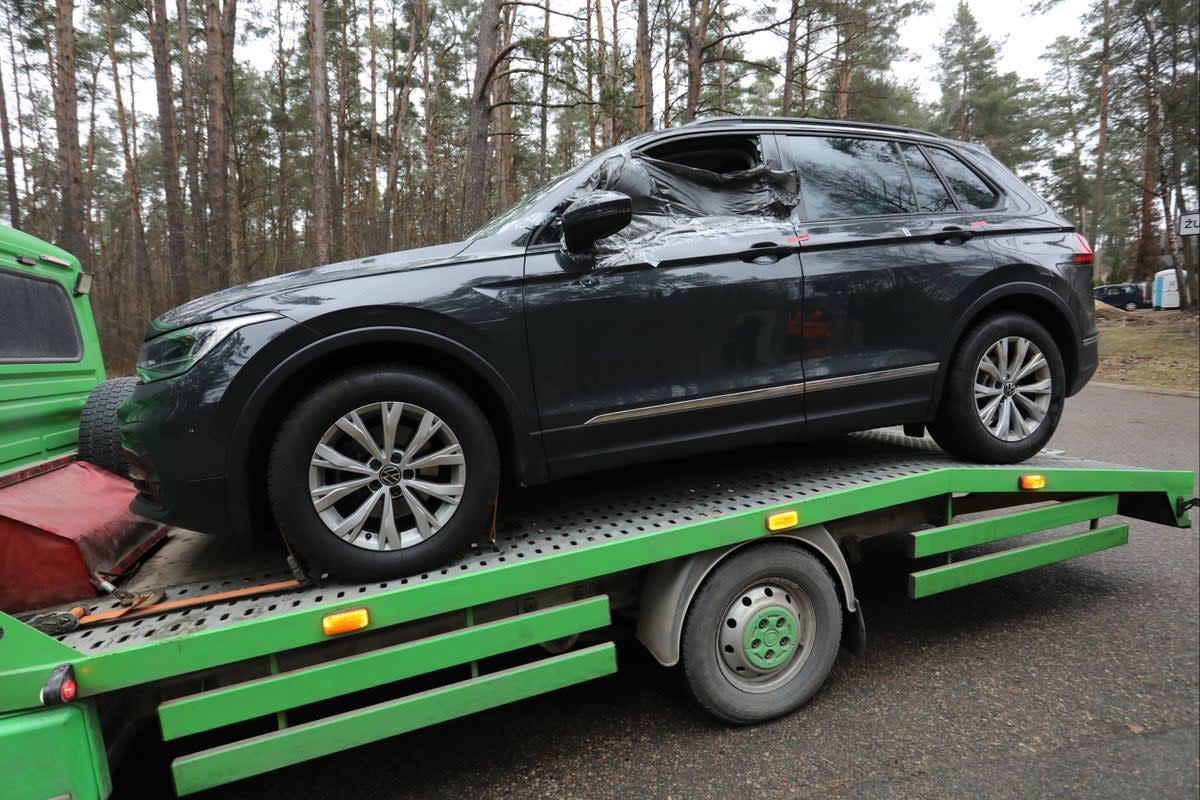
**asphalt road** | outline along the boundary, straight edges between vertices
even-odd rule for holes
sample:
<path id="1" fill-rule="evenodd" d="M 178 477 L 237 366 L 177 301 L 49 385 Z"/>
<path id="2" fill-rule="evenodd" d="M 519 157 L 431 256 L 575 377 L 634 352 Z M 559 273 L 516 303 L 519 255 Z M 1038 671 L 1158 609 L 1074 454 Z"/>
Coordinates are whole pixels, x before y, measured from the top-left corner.
<path id="1" fill-rule="evenodd" d="M 919 601 L 904 597 L 904 564 L 890 563 L 856 573 L 856 585 L 867 615 L 869 646 L 864 659 L 843 652 L 823 690 L 802 711 L 751 729 L 728 727 L 710 720 L 690 700 L 678 671 L 659 668 L 635 641 L 620 643 L 618 675 L 227 786 L 197 797 L 216 798 L 656 798 L 1195 798 L 1200 790 L 1200 623 L 1197 532 L 1133 522 L 1128 546 Z M 1066 418 L 1051 446 L 1084 457 L 1155 468 L 1200 469 L 1200 400 L 1093 385 L 1067 404 Z M 136 759 L 117 774 L 117 797 L 145 797 L 159 782 Z"/>

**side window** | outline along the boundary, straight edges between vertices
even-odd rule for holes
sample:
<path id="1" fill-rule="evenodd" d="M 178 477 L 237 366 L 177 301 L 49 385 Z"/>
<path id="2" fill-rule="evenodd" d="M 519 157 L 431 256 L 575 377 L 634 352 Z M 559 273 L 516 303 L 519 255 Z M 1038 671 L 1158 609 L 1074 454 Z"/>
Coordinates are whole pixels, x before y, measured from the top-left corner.
<path id="1" fill-rule="evenodd" d="M 977 174 L 961 160 L 947 151 L 937 148 L 928 148 L 928 152 L 932 160 L 950 185 L 956 195 L 963 210 L 982 210 L 994 207 L 999 199 L 999 195 Z"/>
<path id="2" fill-rule="evenodd" d="M 648 148 L 644 151 L 646 155 L 657 160 L 705 170 L 719 174 L 727 174 L 751 169 L 763 163 L 759 137 L 754 135 L 722 135 L 684 138 Z"/>
<path id="3" fill-rule="evenodd" d="M 56 282 L 0 269 L 0 362 L 75 361 L 82 357 L 82 347 L 77 325 L 70 301 L 64 288 Z"/>
<path id="4" fill-rule="evenodd" d="M 899 144 L 900 149 L 914 186 L 920 211 L 933 213 L 957 210 L 954 201 L 947 191 L 945 186 L 919 148 L 911 144 Z"/>
<path id="5" fill-rule="evenodd" d="M 912 213 L 918 209 L 907 171 L 895 144 L 880 140 L 835 137 L 789 136 L 790 157 L 800 176 L 800 192 L 803 205 L 802 218 L 810 221 L 839 218 Z"/>

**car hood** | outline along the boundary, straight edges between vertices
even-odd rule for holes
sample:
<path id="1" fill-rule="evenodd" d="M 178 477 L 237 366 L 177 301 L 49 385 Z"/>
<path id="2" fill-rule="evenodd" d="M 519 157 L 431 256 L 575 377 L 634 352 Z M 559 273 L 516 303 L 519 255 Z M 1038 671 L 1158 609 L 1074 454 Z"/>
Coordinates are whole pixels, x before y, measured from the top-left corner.
<path id="1" fill-rule="evenodd" d="M 148 339 L 166 332 L 211 320 L 246 313 L 234 307 L 254 299 L 279 295 L 305 287 L 374 274 L 407 271 L 448 263 L 464 250 L 468 242 L 455 242 L 351 260 L 279 275 L 232 287 L 194 299 L 163 314 L 151 323 L 144 337 Z"/>

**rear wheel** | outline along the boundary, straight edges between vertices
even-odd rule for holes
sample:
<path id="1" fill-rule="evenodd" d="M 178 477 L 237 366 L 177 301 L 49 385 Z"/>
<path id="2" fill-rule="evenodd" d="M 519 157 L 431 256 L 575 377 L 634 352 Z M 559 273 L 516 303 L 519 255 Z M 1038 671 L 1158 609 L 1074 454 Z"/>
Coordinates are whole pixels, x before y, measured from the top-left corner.
<path id="1" fill-rule="evenodd" d="M 1049 441 L 1061 418 L 1065 395 L 1065 371 L 1057 345 L 1047 331 L 1030 317 L 1010 312 L 987 319 L 968 332 L 957 349 L 950 366 L 938 418 L 928 428 L 941 448 L 960 457 L 986 463 L 1013 463 L 1033 456 Z"/>
<path id="2" fill-rule="evenodd" d="M 420 572 L 449 562 L 485 533 L 498 484 L 499 460 L 494 437 L 481 410 L 457 387 L 430 373 L 388 368 L 356 371 L 330 381 L 301 401 L 282 426 L 270 458 L 269 485 L 272 508 L 284 534 L 295 544 L 312 568 L 348 578 L 375 580 Z"/>
<path id="3" fill-rule="evenodd" d="M 1137 309 L 1137 304 L 1131 301 L 1126 303 L 1124 307 L 1125 311 L 1132 311 Z"/>
<path id="4" fill-rule="evenodd" d="M 685 617 L 681 653 L 687 685 L 698 702 L 709 712 L 728 723 L 751 724 L 785 714 L 803 705 L 820 687 L 834 664 L 840 642 L 842 619 L 840 603 L 832 577 L 819 560 L 799 546 L 771 542 L 736 552 L 718 565 L 700 587 Z"/>

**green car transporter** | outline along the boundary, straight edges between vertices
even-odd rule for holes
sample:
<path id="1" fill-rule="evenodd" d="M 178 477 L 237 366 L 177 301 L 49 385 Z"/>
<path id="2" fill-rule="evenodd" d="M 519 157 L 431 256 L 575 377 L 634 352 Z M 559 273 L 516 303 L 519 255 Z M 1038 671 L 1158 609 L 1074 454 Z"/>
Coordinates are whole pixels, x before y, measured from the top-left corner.
<path id="1" fill-rule="evenodd" d="M 1115 515 L 1186 527 L 1193 483 L 1191 472 L 1144 470 L 1045 454 L 1017 466 L 976 466 L 951 459 L 919 439 L 873 432 L 813 447 L 783 443 L 720 457 L 646 466 L 503 495 L 491 541 L 439 570 L 366 585 L 294 580 L 281 556 L 218 564 L 203 559 L 205 538 L 181 534 L 149 558 L 131 584 L 164 590 L 165 602 L 132 609 L 115 596 L 22 613 L 22 620 L 0 612 L 0 775 L 9 800 L 98 800 L 110 795 L 110 766 L 138 727 L 151 722 L 184 753 L 170 764 L 177 792 L 184 795 L 613 673 L 618 667 L 613 631 L 629 625 L 657 661 L 680 670 L 700 705 L 732 723 L 753 723 L 795 710 L 818 690 L 842 647 L 861 652 L 867 636 L 850 566 L 878 540 L 903 541 L 910 559 L 908 594 L 920 598 L 1124 544 L 1130 529 Z M 102 374 L 97 351 L 90 366 L 55 367 L 21 391 L 36 393 L 59 379 L 79 392 L 60 402 L 75 410 Z M 66 423 L 41 431 L 41 450 L 10 458 L 0 473 L 73 447 Z M 55 251 L 68 265 L 39 266 L 69 294 L 77 290 L 78 263 Z M 86 351 L 96 343 L 85 296 L 72 301 Z M 21 397 L 8 386 L 0 404 Z M 23 367 L 0 363 L 2 377 Z"/>

